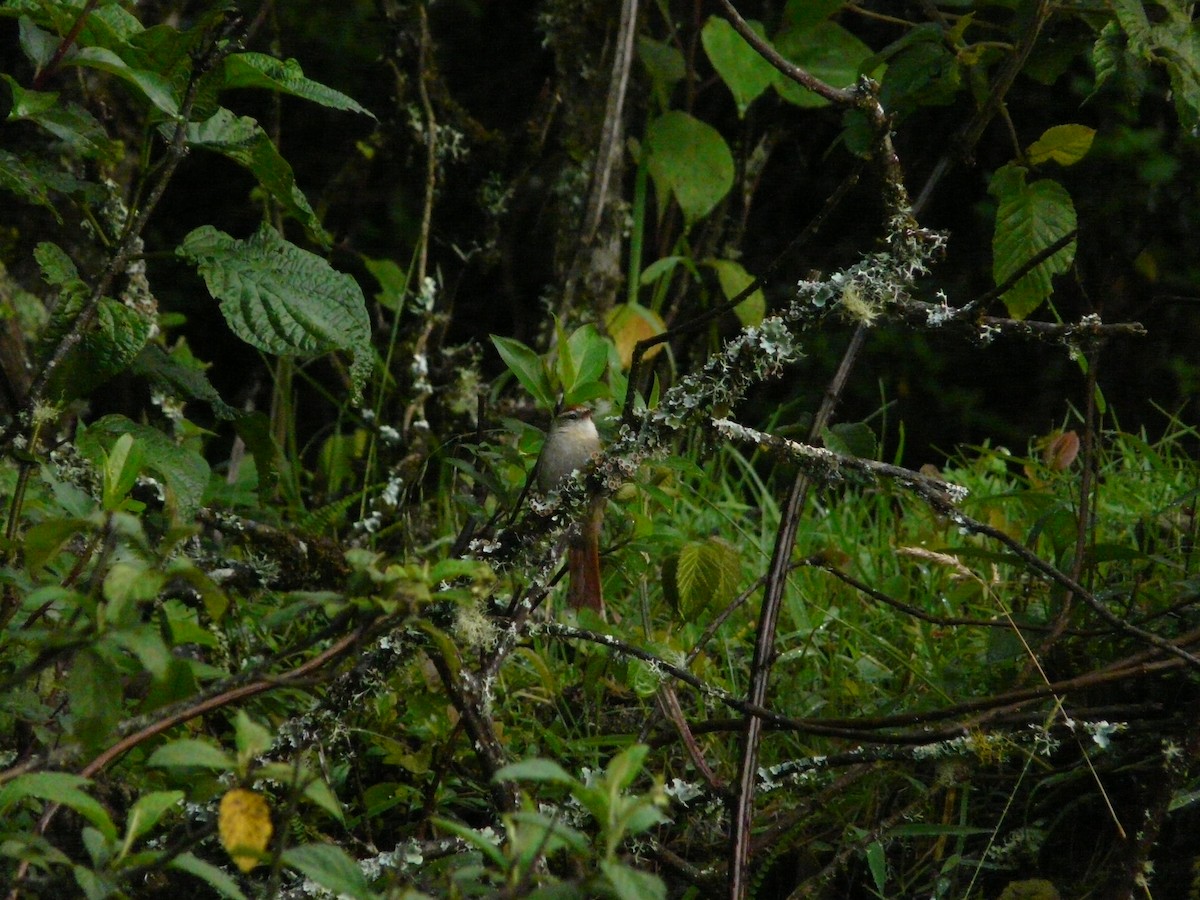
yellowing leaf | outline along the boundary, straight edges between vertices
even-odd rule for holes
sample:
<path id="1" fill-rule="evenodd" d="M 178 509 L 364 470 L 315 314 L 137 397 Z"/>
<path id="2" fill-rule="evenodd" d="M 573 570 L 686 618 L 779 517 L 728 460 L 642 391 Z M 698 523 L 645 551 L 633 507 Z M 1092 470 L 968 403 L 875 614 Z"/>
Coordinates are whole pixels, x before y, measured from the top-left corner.
<path id="1" fill-rule="evenodd" d="M 227 792 L 222 799 L 219 807 L 218 830 L 221 843 L 240 870 L 245 873 L 256 867 L 270 840 L 273 830 L 268 803 L 262 795 L 246 789 L 237 788 Z"/>
<path id="2" fill-rule="evenodd" d="M 634 303 L 626 303 L 615 306 L 608 315 L 605 326 L 616 346 L 623 371 L 629 370 L 635 345 L 640 341 L 656 336 L 666 330 L 665 324 L 659 315 L 652 310 Z M 643 358 L 648 361 L 661 351 L 663 345 L 659 344 L 649 349 Z"/>
<path id="3" fill-rule="evenodd" d="M 1079 161 L 1086 155 L 1092 144 L 1096 130 L 1082 125 L 1071 124 L 1055 126 L 1048 129 L 1027 149 L 1030 164 L 1036 166 L 1048 161 L 1053 161 L 1064 166 L 1071 165 Z"/>

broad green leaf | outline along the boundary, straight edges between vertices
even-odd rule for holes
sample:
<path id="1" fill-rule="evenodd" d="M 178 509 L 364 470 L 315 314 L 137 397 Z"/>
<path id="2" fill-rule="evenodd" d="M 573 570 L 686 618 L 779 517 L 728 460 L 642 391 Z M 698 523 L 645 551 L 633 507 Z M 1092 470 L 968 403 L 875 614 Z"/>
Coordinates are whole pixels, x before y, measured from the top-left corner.
<path id="1" fill-rule="evenodd" d="M 337 894 L 342 894 L 360 900 L 370 900 L 376 896 L 359 867 L 343 850 L 331 844 L 317 844 L 313 843 L 290 848 L 284 852 L 282 857 L 284 864 L 299 871 L 323 887 Z"/>
<path id="2" fill-rule="evenodd" d="M 369 273 L 379 282 L 382 290 L 374 295 L 375 301 L 385 308 L 398 314 L 402 309 L 408 286 L 408 276 L 397 263 L 389 259 L 373 259 L 363 256 L 362 260 Z"/>
<path id="3" fill-rule="evenodd" d="M 649 153 L 647 165 L 657 192 L 660 218 L 666 208 L 668 196 L 676 200 L 688 226 L 707 215 L 727 194 L 733 185 L 734 167 L 732 155 L 720 133 L 705 123 L 684 112 L 675 110 L 668 112 L 652 121 L 647 130 L 644 149 Z"/>
<path id="4" fill-rule="evenodd" d="M 352 276 L 334 270 L 327 261 L 288 242 L 266 223 L 247 241 L 238 240 L 208 225 L 192 231 L 175 252 L 195 263 L 213 296 L 221 301 L 221 310 L 231 329 L 246 342 L 267 353 L 313 355 L 348 349 L 355 357 L 351 372 L 353 395 L 359 397 L 375 360 L 371 343 L 370 321 L 362 291 Z"/>
<path id="5" fill-rule="evenodd" d="M 196 857 L 190 853 L 184 853 L 167 863 L 167 868 L 181 871 L 199 879 L 218 892 L 221 896 L 235 900 L 246 900 L 245 894 L 241 891 L 234 878 L 218 867 Z"/>
<path id="6" fill-rule="evenodd" d="M 575 330 L 566 341 L 576 368 L 574 384 L 563 384 L 564 391 L 569 394 L 579 385 L 597 381 L 602 376 L 608 357 L 608 343 L 593 324 L 587 324 Z M 567 399 L 568 404 L 574 401 Z"/>
<path id="7" fill-rule="evenodd" d="M 873 55 L 871 49 L 851 33 L 835 22 L 819 21 L 810 27 L 788 29 L 775 36 L 773 44 L 782 56 L 824 82 L 836 88 L 850 87 L 857 82 L 861 65 Z M 829 102 L 779 73 L 774 83 L 775 89 L 786 101 L 805 108 L 823 107 Z"/>
<path id="8" fill-rule="evenodd" d="M 173 664 L 178 661 L 166 645 L 157 628 L 149 623 L 141 623 L 131 627 L 127 627 L 107 633 L 108 640 L 135 655 L 140 663 L 154 679 L 161 679 L 167 676 Z M 162 583 L 162 573 L 151 572 L 159 578 L 147 578 L 148 581 Z"/>
<path id="9" fill-rule="evenodd" d="M 76 654 L 66 682 L 72 717 L 72 732 L 87 748 L 96 748 L 109 739 L 113 728 L 120 718 L 122 711 L 122 685 L 120 674 L 108 659 L 91 647 L 87 647 Z"/>
<path id="10" fill-rule="evenodd" d="M 1008 164 L 993 175 L 988 191 L 999 200 L 993 240 L 993 273 L 996 284 L 1001 284 L 1037 254 L 1076 228 L 1076 214 L 1070 197 L 1063 185 L 1048 179 L 1026 184 L 1026 169 Z M 1052 276 L 1068 270 L 1074 258 L 1076 243 L 1072 242 L 1020 279 L 1002 298 L 1011 317 L 1024 319 L 1052 294 Z"/>
<path id="11" fill-rule="evenodd" d="M 176 116 L 179 111 L 178 101 L 170 84 L 157 73 L 132 68 L 116 54 L 101 47 L 86 47 L 70 55 L 65 64 L 83 66 L 107 72 L 131 84 L 147 99 L 160 110 L 169 116 Z"/>
<path id="12" fill-rule="evenodd" d="M 235 759 L 224 751 L 206 742 L 194 739 L 179 739 L 156 749 L 147 761 L 147 765 L 161 768 L 190 767 L 207 768 L 217 770 L 232 770 L 235 766 Z"/>
<path id="13" fill-rule="evenodd" d="M 49 32 L 36 26 L 32 20 L 25 16 L 21 16 L 18 21 L 20 45 L 27 58 L 39 73 L 50 61 L 62 40 Z"/>
<path id="14" fill-rule="evenodd" d="M 6 815 L 12 804 L 26 797 L 63 804 L 81 815 L 91 823 L 110 841 L 116 841 L 118 830 L 102 805 L 81 789 L 91 783 L 89 779 L 71 773 L 61 772 L 37 772 L 18 776 L 0 787 L 0 818 Z"/>
<path id="15" fill-rule="evenodd" d="M 1068 166 L 1080 161 L 1088 153 L 1095 135 L 1095 130 L 1083 125 L 1070 124 L 1050 127 L 1026 150 L 1030 164 L 1036 166 L 1048 161 L 1053 161 L 1063 166 Z"/>
<path id="16" fill-rule="evenodd" d="M 232 55 L 226 58 L 224 65 L 225 88 L 265 88 L 278 91 L 314 102 L 325 107 L 356 112 L 375 118 L 373 114 L 345 94 L 305 77 L 298 61 L 294 59 L 280 60 L 261 53 L 246 52 Z"/>
<path id="17" fill-rule="evenodd" d="M 600 868 L 619 900 L 665 900 L 667 895 L 665 883 L 655 874 L 638 870 L 614 860 L 601 860 Z"/>
<path id="18" fill-rule="evenodd" d="M 60 287 L 82 285 L 77 269 L 68 255 L 57 245 L 50 242 L 40 242 L 34 250 L 34 257 L 39 266 L 43 278 L 48 284 Z"/>
<path id="19" fill-rule="evenodd" d="M 143 455 L 143 466 L 162 478 L 168 497 L 180 519 L 189 520 L 199 505 L 210 474 L 209 466 L 200 454 L 176 443 L 171 437 L 155 428 L 134 422 L 123 416 L 113 414 L 94 421 L 79 437 L 79 447 L 85 454 L 94 459 L 99 458 L 102 448 L 110 445 L 124 435 L 129 435 L 136 439 Z"/>
<path id="20" fill-rule="evenodd" d="M 704 264 L 714 269 L 726 300 L 731 300 L 753 283 L 755 278 L 742 267 L 740 263 L 732 260 L 714 259 L 706 260 Z M 733 309 L 743 326 L 757 326 L 762 322 L 766 309 L 766 301 L 761 289 L 756 289 Z"/>
<path id="21" fill-rule="evenodd" d="M 727 20 L 715 15 L 709 18 L 702 30 L 701 37 L 704 48 L 713 66 L 732 93 L 739 112 L 739 116 L 743 116 L 751 103 L 772 85 L 778 74 L 774 67 L 746 42 Z M 760 22 L 748 21 L 749 27 L 761 37 L 766 35 Z"/>
<path id="22" fill-rule="evenodd" d="M 541 408 L 552 409 L 555 404 L 554 394 L 545 365 L 541 357 L 530 348 L 518 340 L 497 335 L 490 335 L 492 342 L 508 368 Z"/>
<path id="23" fill-rule="evenodd" d="M 286 213 L 299 221 L 305 228 L 312 239 L 325 246 L 329 244 L 329 237 L 321 225 L 304 194 L 297 186 L 292 168 L 279 153 L 268 135 L 253 118 L 237 116 L 227 109 L 221 108 L 205 122 L 188 124 L 186 139 L 189 145 L 211 150 L 233 160 L 251 172 L 264 190 L 280 203 Z M 168 123 L 160 129 L 168 138 L 174 133 L 174 126 Z"/>
<path id="24" fill-rule="evenodd" d="M 909 32 L 913 39 L 888 58 L 888 65 L 879 98 L 887 111 L 904 113 L 920 106 L 946 105 L 954 102 L 962 82 L 962 62 L 945 44 L 940 29 L 935 26 Z"/>
<path id="25" fill-rule="evenodd" d="M 1138 0 L 1112 0 L 1111 7 L 1128 38 L 1128 54 L 1137 65 L 1150 61 L 1165 68 L 1171 83 L 1171 95 L 1176 107 L 1176 113 L 1184 130 L 1194 136 L 1200 129 L 1200 35 L 1193 20 L 1192 5 L 1178 1 L 1153 4 L 1154 18 L 1152 22 L 1146 5 Z"/>
<path id="26" fill-rule="evenodd" d="M 684 545 L 677 556 L 667 561 L 664 573 L 667 589 L 685 621 L 692 619 L 705 610 L 719 608 L 729 602 L 735 594 L 740 572 L 740 558 L 738 552 L 729 544 L 717 537 L 711 537 L 701 541 L 690 542 Z"/>
<path id="27" fill-rule="evenodd" d="M 181 803 L 185 796 L 184 791 L 170 790 L 152 792 L 142 795 L 134 804 L 126 817 L 126 832 L 124 844 L 127 849 L 140 837 L 150 831 L 167 812 Z"/>
<path id="28" fill-rule="evenodd" d="M 536 758 L 513 763 L 503 767 L 497 771 L 493 777 L 493 781 L 519 781 L 546 782 L 569 785 L 574 785 L 579 783 L 557 763 L 547 759 Z"/>

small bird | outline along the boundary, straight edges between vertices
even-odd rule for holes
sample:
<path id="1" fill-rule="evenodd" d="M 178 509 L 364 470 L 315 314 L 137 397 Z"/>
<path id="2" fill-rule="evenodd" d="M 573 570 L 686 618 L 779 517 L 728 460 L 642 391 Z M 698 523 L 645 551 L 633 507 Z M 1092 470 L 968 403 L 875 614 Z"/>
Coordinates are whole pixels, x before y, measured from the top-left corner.
<path id="1" fill-rule="evenodd" d="M 570 406 L 560 411 L 553 420 L 536 465 L 536 477 L 539 490 L 546 494 L 559 487 L 562 480 L 576 470 L 583 469 L 601 449 L 601 442 L 589 408 L 582 406 Z M 603 494 L 591 498 L 586 516 L 568 549 L 568 568 L 569 576 L 568 601 L 573 609 L 590 608 L 604 615 L 599 559 L 599 539 L 605 501 Z"/>

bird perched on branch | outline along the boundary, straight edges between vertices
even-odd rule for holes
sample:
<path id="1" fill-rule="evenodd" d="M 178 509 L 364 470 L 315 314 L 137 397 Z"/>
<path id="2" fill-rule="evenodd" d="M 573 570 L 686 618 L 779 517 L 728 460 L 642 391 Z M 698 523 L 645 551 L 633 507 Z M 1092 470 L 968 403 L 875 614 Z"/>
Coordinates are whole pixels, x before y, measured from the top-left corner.
<path id="1" fill-rule="evenodd" d="M 546 494 L 560 487 L 562 480 L 573 472 L 584 468 L 601 449 L 601 442 L 589 408 L 582 406 L 570 406 L 562 410 L 554 417 L 536 465 L 536 479 L 539 490 Z M 568 548 L 568 568 L 569 576 L 568 599 L 572 609 L 591 608 L 604 615 L 599 562 L 599 538 L 605 502 L 604 496 L 598 495 L 590 499 L 587 512 Z"/>

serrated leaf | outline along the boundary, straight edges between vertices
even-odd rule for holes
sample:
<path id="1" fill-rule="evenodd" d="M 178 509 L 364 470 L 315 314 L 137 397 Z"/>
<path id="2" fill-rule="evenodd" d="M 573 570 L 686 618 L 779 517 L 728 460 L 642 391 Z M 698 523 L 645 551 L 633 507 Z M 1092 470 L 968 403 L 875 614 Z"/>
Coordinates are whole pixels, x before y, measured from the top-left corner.
<path id="1" fill-rule="evenodd" d="M 648 170 L 655 184 L 660 218 L 666 208 L 668 198 L 673 198 L 679 206 L 689 226 L 709 213 L 727 195 L 733 184 L 734 174 L 733 157 L 723 137 L 715 129 L 685 112 L 673 110 L 652 121 L 647 129 L 645 144 Z"/>
<path id="2" fill-rule="evenodd" d="M 710 259 L 703 263 L 715 270 L 725 299 L 730 301 L 754 282 L 755 278 L 736 261 L 721 259 Z M 755 326 L 760 325 L 765 315 L 766 301 L 761 289 L 757 289 L 735 306 L 734 311 L 743 326 Z"/>
<path id="3" fill-rule="evenodd" d="M 235 900 L 246 900 L 245 894 L 241 891 L 234 879 L 220 868 L 196 857 L 190 853 L 182 853 L 166 864 L 167 868 L 183 872 L 201 880 L 218 892 L 221 896 Z"/>
<path id="4" fill-rule="evenodd" d="M 206 768 L 223 771 L 235 768 L 235 759 L 224 751 L 206 742 L 194 739 L 178 739 L 156 749 L 147 761 L 148 766 L 166 768 L 191 767 Z"/>
<path id="5" fill-rule="evenodd" d="M 342 849 L 330 844 L 308 844 L 287 849 L 283 855 L 283 863 L 301 872 L 321 886 L 335 893 L 345 894 L 356 900 L 371 900 L 375 895 L 357 864 Z"/>
<path id="6" fill-rule="evenodd" d="M 232 55 L 226 58 L 224 66 L 225 87 L 230 88 L 265 88 L 278 91 L 307 100 L 329 108 L 356 112 L 375 118 L 373 114 L 345 94 L 305 77 L 298 61 L 294 59 L 280 60 L 261 53 L 246 52 Z"/>
<path id="7" fill-rule="evenodd" d="M 77 269 L 70 257 L 56 244 L 49 242 L 41 242 L 35 248 L 33 256 L 41 271 L 42 277 L 48 284 L 60 287 L 82 283 L 79 278 Z"/>
<path id="8" fill-rule="evenodd" d="M 1069 194 L 1061 184 L 1046 178 L 1026 185 L 1026 169 L 1009 164 L 994 173 L 988 191 L 999 199 L 993 241 L 993 272 L 996 285 L 1001 284 L 1037 254 L 1076 229 L 1077 222 L 1074 207 Z M 1002 298 L 1010 315 L 1017 319 L 1024 319 L 1052 294 L 1052 276 L 1067 270 L 1074 259 L 1075 245 L 1073 241 L 1021 278 Z"/>
<path id="9" fill-rule="evenodd" d="M 490 339 L 508 368 L 540 407 L 549 409 L 554 407 L 555 401 L 548 374 L 542 358 L 530 348 L 518 340 L 492 334 Z"/>
<path id="10" fill-rule="evenodd" d="M 369 316 L 361 289 L 351 276 L 334 270 L 327 261 L 288 242 L 266 223 L 247 241 L 238 240 L 208 225 L 190 232 L 176 252 L 195 263 L 213 296 L 221 301 L 221 310 L 231 329 L 246 342 L 268 353 L 313 355 L 348 349 L 355 357 L 351 372 L 353 397 L 359 397 L 374 363 Z"/>
<path id="11" fill-rule="evenodd" d="M 81 788 L 91 784 L 89 779 L 71 773 L 59 772 L 37 772 L 18 776 L 0 787 L 0 815 L 5 814 L 11 805 L 21 799 L 29 797 L 63 804 L 78 813 L 90 822 L 110 841 L 116 841 L 117 829 L 103 806 Z"/>
<path id="12" fill-rule="evenodd" d="M 9 75 L 0 73 L 0 77 L 7 85 L 12 95 L 13 105 L 8 115 L 8 121 L 24 120 L 32 122 L 54 135 L 74 152 L 84 157 L 115 161 L 121 157 L 120 143 L 111 140 L 102 125 L 86 110 L 76 104 L 60 102 L 57 93 L 26 90 Z"/>
<path id="13" fill-rule="evenodd" d="M 739 111 L 739 116 L 743 117 L 750 104 L 771 86 L 778 74 L 774 67 L 753 48 L 745 40 L 726 19 L 715 15 L 710 17 L 702 29 L 701 38 L 706 53 L 713 66 L 733 95 Z M 761 23 L 751 20 L 746 24 L 761 37 L 765 37 L 765 31 Z"/>
<path id="14" fill-rule="evenodd" d="M 722 606 L 733 597 L 740 572 L 740 559 L 735 549 L 719 538 L 714 537 L 701 541 L 688 543 L 682 547 L 673 567 L 674 593 L 677 597 L 681 615 L 686 619 L 693 618 L 705 610 Z"/>
<path id="15" fill-rule="evenodd" d="M 119 415 L 108 415 L 92 423 L 79 437 L 79 447 L 85 454 L 94 459 L 98 458 L 102 449 L 127 434 L 135 438 L 141 448 L 143 466 L 162 478 L 168 494 L 168 502 L 172 504 L 181 519 L 188 520 L 198 508 L 210 474 L 209 466 L 202 456 L 194 451 L 179 445 L 168 435 L 152 427 L 140 424 Z"/>
<path id="16" fill-rule="evenodd" d="M 211 150 L 231 159 L 248 170 L 257 180 L 261 187 L 280 203 L 286 213 L 301 223 L 313 240 L 324 246 L 329 246 L 330 238 L 321 225 L 304 194 L 298 187 L 290 164 L 281 156 L 268 135 L 253 118 L 237 116 L 227 109 L 221 108 L 204 122 L 188 124 L 186 138 L 189 145 Z M 174 133 L 174 126 L 168 123 L 160 129 L 168 138 Z"/>
<path id="17" fill-rule="evenodd" d="M 247 789 L 236 788 L 227 792 L 221 799 L 218 815 L 218 836 L 223 847 L 240 870 L 245 873 L 259 865 L 269 843 L 273 830 L 269 805 L 263 795 Z"/>
<path id="18" fill-rule="evenodd" d="M 1068 166 L 1080 161 L 1088 153 L 1095 135 L 1095 130 L 1086 126 L 1074 124 L 1049 127 L 1026 151 L 1030 164 L 1036 166 L 1049 161 L 1053 161 L 1063 166 Z"/>

